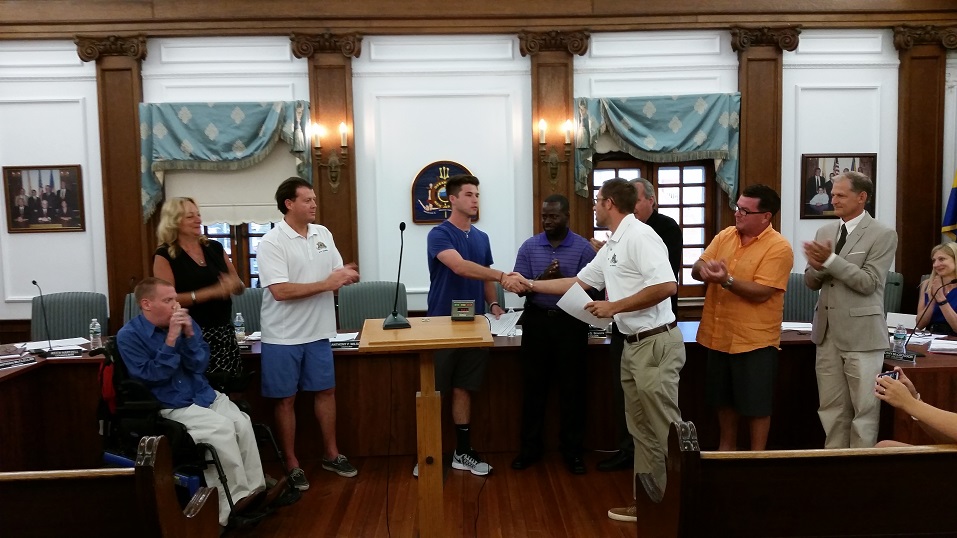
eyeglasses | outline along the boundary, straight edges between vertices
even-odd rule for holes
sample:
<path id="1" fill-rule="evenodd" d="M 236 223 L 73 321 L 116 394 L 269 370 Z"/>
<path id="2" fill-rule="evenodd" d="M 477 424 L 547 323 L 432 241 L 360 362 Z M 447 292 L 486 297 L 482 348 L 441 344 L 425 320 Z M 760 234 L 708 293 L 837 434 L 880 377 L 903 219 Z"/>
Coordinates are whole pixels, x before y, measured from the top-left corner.
<path id="1" fill-rule="evenodd" d="M 598 204 L 605 200 L 609 199 L 604 197 L 598 196 L 597 195 L 593 201 L 593 204 L 597 205 Z"/>
<path id="2" fill-rule="evenodd" d="M 754 211 L 734 205 L 732 208 L 735 214 L 740 213 L 746 216 L 754 214 L 769 213 L 771 212 L 767 211 Z"/>

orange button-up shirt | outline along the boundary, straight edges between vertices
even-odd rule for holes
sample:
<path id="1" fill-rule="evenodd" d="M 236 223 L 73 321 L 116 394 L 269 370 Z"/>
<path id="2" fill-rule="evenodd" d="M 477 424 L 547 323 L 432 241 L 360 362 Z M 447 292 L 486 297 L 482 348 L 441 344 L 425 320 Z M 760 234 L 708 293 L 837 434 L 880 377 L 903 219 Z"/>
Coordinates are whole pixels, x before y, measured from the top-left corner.
<path id="1" fill-rule="evenodd" d="M 729 274 L 738 282 L 749 281 L 778 289 L 769 299 L 762 303 L 754 303 L 727 290 L 717 283 L 708 283 L 702 316 L 697 335 L 697 342 L 710 349 L 733 354 L 745 352 L 770 346 L 779 347 L 783 314 L 783 297 L 793 265 L 793 251 L 787 240 L 769 225 L 756 239 L 746 246 L 742 246 L 740 236 L 735 227 L 731 226 L 721 231 L 706 249 L 700 259 L 706 261 L 725 260 Z"/>

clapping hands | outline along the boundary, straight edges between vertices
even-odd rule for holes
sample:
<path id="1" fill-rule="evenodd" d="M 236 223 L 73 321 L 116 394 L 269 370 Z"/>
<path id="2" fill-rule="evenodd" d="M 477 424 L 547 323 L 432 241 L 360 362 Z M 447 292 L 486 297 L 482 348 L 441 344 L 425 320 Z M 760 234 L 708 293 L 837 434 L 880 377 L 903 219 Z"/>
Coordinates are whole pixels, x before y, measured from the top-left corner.
<path id="1" fill-rule="evenodd" d="M 728 271 L 726 263 L 724 260 L 712 260 L 703 263 L 703 264 L 699 269 L 700 277 L 703 282 L 722 283 L 726 282 L 728 279 Z"/>

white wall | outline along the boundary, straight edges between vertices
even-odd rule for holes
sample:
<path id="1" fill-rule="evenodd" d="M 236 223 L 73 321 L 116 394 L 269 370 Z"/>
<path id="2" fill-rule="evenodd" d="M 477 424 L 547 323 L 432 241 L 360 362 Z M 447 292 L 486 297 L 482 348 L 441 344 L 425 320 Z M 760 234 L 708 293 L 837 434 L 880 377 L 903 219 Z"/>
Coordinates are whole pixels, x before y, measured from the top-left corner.
<path id="1" fill-rule="evenodd" d="M 944 128 L 943 143 L 944 147 L 943 158 L 942 193 L 942 212 L 946 210 L 947 204 L 957 171 L 957 51 L 950 50 L 947 57 L 944 115 Z"/>
<path id="2" fill-rule="evenodd" d="M 353 61 L 360 272 L 364 280 L 394 280 L 399 252 L 398 222 L 407 222 L 402 280 L 409 294 L 409 309 L 425 310 L 429 279 L 426 251 L 427 235 L 433 224 L 412 224 L 411 195 L 412 181 L 424 166 L 443 159 L 460 163 L 479 178 L 481 198 L 479 228 L 490 235 L 495 269 L 511 271 L 519 245 L 532 234 L 532 186 L 530 61 L 520 55 L 516 36 L 410 36 L 406 37 L 365 37 L 362 56 Z M 508 297 L 509 305 L 520 304 L 516 297 Z"/>
<path id="3" fill-rule="evenodd" d="M 784 53 L 783 83 L 782 160 L 782 193 L 781 231 L 794 247 L 794 271 L 803 272 L 806 262 L 801 243 L 813 238 L 816 230 L 828 220 L 800 218 L 801 155 L 820 153 L 877 153 L 875 219 L 892 228 L 896 228 L 898 55 L 893 45 L 892 30 L 804 30 L 797 51 Z"/>
<path id="4" fill-rule="evenodd" d="M 107 293 L 106 258 L 95 64 L 81 62 L 76 51 L 76 45 L 68 41 L 0 41 L 0 166 L 81 165 L 85 232 L 9 234 L 6 227 L 8 204 L 0 204 L 0 285 L 4 299 L 0 303 L 0 319 L 29 319 L 31 315 L 31 300 L 38 290 L 30 281 L 36 279 L 46 293 L 69 291 L 93 291 Z"/>
<path id="5" fill-rule="evenodd" d="M 288 36 L 263 37 L 169 38 L 149 39 L 148 45 L 149 54 L 142 64 L 144 102 L 239 102 L 309 100 L 308 65 L 307 60 L 294 58 Z M 201 209 L 206 222 L 222 221 L 237 225 L 243 221 L 267 222 L 280 220 L 283 215 L 275 208 L 274 195 L 276 188 L 285 179 L 296 174 L 296 163 L 286 144 L 280 142 L 264 161 L 252 167 L 234 172 L 170 171 L 165 173 L 167 196 L 188 196 L 205 199 L 201 193 L 213 188 L 223 193 L 216 203 L 204 203 Z M 207 187 L 200 191 L 196 186 L 201 184 Z"/>

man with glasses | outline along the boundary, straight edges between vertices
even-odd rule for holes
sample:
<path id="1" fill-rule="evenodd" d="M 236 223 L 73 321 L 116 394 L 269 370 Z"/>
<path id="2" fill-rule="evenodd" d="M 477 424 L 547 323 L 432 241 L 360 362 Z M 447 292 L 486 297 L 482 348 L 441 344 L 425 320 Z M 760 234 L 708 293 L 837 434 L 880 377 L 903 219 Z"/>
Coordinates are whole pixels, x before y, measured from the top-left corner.
<path id="1" fill-rule="evenodd" d="M 756 184 L 746 187 L 735 206 L 735 226 L 724 229 L 716 236 L 693 267 L 692 277 L 707 284 L 705 301 L 696 341 L 709 350 L 706 371 L 706 401 L 717 409 L 720 433 L 719 450 L 737 450 L 738 421 L 743 416 L 748 418 L 751 450 L 765 450 L 769 430 L 783 314 L 783 299 L 793 262 L 792 248 L 784 237 L 771 227 L 772 217 L 780 210 L 780 196 L 767 185 Z"/>
<path id="2" fill-rule="evenodd" d="M 607 289 L 608 300 L 587 302 L 585 309 L 599 318 L 612 318 L 625 336 L 620 372 L 625 398 L 626 418 L 635 448 L 634 472 L 641 475 L 643 482 L 653 481 L 663 492 L 666 487 L 667 444 L 670 425 L 681 418 L 678 403 L 679 373 L 685 362 L 685 348 L 669 298 L 677 292 L 677 282 L 669 261 L 665 244 L 653 230 L 634 216 L 637 193 L 633 185 L 622 179 L 616 178 L 604 182 L 595 200 L 595 217 L 598 224 L 609 229 L 612 234 L 594 258 L 573 278 L 532 281 L 531 291 L 560 295 L 577 283 L 585 289 Z M 633 504 L 608 510 L 609 518 L 620 521 L 637 521 L 637 507 Z"/>
<path id="3" fill-rule="evenodd" d="M 874 393 L 874 381 L 883 366 L 883 351 L 888 348 L 888 337 L 884 315 L 884 289 L 889 268 L 894 259 L 898 240 L 896 232 L 873 219 L 865 210 L 865 205 L 873 199 L 874 187 L 870 178 L 858 172 L 847 171 L 835 177 L 831 193 L 834 212 L 841 220 L 823 226 L 817 231 L 814 241 L 804 242 L 804 250 L 808 263 L 805 272 L 805 282 L 809 288 L 820 291 L 813 324 L 811 339 L 817 345 L 816 370 L 819 398 L 819 416 L 825 431 L 825 448 L 858 448 L 875 446 L 881 405 Z"/>

